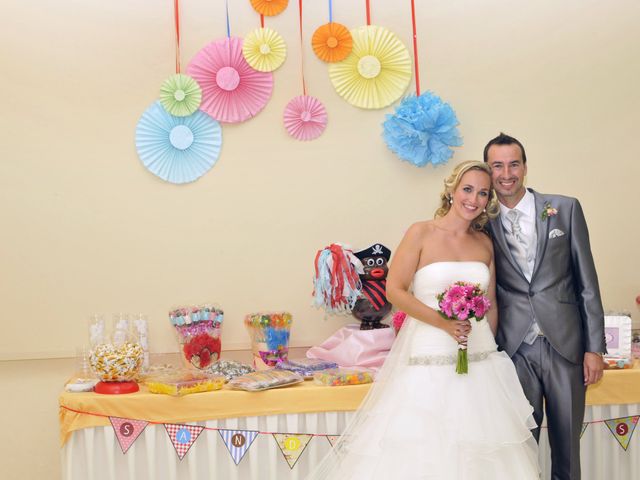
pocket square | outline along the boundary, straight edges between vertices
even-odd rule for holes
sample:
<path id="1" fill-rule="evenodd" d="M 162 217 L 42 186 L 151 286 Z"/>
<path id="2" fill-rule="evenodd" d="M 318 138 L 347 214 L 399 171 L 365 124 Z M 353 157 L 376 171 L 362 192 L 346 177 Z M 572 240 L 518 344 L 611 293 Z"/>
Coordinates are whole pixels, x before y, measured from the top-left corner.
<path id="1" fill-rule="evenodd" d="M 565 235 L 565 234 L 566 233 L 559 229 L 554 229 L 550 231 L 549 236 L 550 239 L 556 238 Z"/>

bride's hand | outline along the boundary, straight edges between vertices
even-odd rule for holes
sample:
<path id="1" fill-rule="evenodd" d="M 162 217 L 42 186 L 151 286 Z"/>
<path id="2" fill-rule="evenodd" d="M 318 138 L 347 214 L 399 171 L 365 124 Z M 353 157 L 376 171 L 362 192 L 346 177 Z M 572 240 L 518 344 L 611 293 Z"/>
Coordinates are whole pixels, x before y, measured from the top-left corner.
<path id="1" fill-rule="evenodd" d="M 446 320 L 443 328 L 456 342 L 461 343 L 465 343 L 467 339 L 468 335 L 471 330 L 471 324 L 469 320 Z"/>

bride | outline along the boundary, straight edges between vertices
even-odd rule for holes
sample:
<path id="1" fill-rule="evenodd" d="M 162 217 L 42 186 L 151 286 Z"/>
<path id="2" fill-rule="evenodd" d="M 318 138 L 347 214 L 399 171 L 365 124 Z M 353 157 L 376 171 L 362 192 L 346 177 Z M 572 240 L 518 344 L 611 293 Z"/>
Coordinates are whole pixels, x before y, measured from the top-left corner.
<path id="1" fill-rule="evenodd" d="M 498 320 L 497 315 L 492 241 L 482 230 L 490 217 L 497 215 L 499 208 L 491 184 L 489 167 L 480 162 L 460 163 L 446 180 L 441 204 L 432 221 L 417 222 L 408 229 L 394 256 L 387 279 L 387 296 L 393 305 L 409 314 L 372 388 L 344 433 L 331 451 L 311 474 L 310 479 L 398 479 L 526 480 L 539 478 L 536 443 L 529 430 L 537 427 L 532 416 L 533 410 L 524 395 L 511 360 L 504 352 L 498 352 L 494 338 Z M 493 305 L 483 320 L 461 321 L 445 320 L 439 315 L 436 296 L 458 280 L 479 284 Z M 468 344 L 469 374 L 457 374 L 455 370 L 458 341 Z"/>

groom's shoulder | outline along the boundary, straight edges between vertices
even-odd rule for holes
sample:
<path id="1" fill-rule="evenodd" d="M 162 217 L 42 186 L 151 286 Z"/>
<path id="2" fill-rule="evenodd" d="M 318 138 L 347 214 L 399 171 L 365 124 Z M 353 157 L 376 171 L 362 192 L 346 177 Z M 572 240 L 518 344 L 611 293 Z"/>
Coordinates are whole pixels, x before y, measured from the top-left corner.
<path id="1" fill-rule="evenodd" d="M 562 204 L 568 204 L 579 203 L 578 199 L 574 197 L 569 196 L 560 194 L 556 194 L 542 193 L 531 189 L 530 191 L 537 197 L 541 198 L 545 203 L 547 202 L 552 204 L 552 207 L 554 202 Z"/>

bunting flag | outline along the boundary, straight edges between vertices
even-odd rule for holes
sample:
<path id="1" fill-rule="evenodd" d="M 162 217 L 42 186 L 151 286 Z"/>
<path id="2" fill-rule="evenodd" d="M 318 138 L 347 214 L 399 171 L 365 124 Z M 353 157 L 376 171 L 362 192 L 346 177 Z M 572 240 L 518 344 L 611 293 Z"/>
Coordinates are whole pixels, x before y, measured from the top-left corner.
<path id="1" fill-rule="evenodd" d="M 580 435 L 580 437 L 581 439 L 588 425 L 588 422 L 583 422 Z"/>
<path id="2" fill-rule="evenodd" d="M 333 447 L 337 441 L 340 437 L 340 435 L 327 435 L 326 437 L 327 439 L 331 445 Z"/>
<path id="3" fill-rule="evenodd" d="M 290 468 L 292 470 L 313 436 L 309 434 L 286 434 L 274 433 L 273 436 Z"/>
<path id="4" fill-rule="evenodd" d="M 109 419 L 112 425 L 115 434 L 122 451 L 124 455 L 130 447 L 144 430 L 148 424 L 148 421 L 114 417 L 109 416 Z"/>
<path id="5" fill-rule="evenodd" d="M 232 458 L 236 465 L 238 465 L 248 450 L 259 433 L 258 431 L 244 430 L 231 430 L 219 429 L 219 433 Z"/>
<path id="6" fill-rule="evenodd" d="M 635 416 L 630 416 L 607 420 L 605 420 L 605 423 L 622 448 L 626 451 L 633 434 L 637 425 L 640 415 Z"/>
<path id="7" fill-rule="evenodd" d="M 148 425 L 163 425 L 173 445 L 180 460 L 187 454 L 191 447 L 199 437 L 203 430 L 218 431 L 236 466 L 240 463 L 248 450 L 259 435 L 272 435 L 290 468 L 294 467 L 313 437 L 325 437 L 332 447 L 336 448 L 338 441 L 342 435 L 332 435 L 312 433 L 304 434 L 280 433 L 270 431 L 236 430 L 181 424 L 172 424 L 143 420 L 111 416 L 100 413 L 75 410 L 62 405 L 60 408 L 84 415 L 90 415 L 108 418 L 113 428 L 115 435 L 124 455 L 128 451 Z M 604 424 L 626 453 L 628 450 L 634 431 L 640 419 L 640 414 L 618 418 L 594 420 L 582 423 L 580 439 L 590 425 Z"/>
<path id="8" fill-rule="evenodd" d="M 182 460 L 192 445 L 204 429 L 204 427 L 195 425 L 173 424 L 163 424 L 171 440 L 179 459 Z"/>

